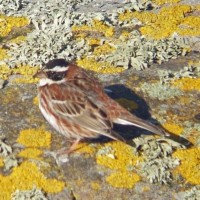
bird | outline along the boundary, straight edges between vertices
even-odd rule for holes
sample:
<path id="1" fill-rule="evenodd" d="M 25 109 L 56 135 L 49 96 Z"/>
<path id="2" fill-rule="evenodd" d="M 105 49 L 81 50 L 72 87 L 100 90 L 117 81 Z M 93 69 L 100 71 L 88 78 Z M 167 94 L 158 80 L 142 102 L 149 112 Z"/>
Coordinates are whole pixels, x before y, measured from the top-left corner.
<path id="1" fill-rule="evenodd" d="M 113 131 L 113 125 L 118 124 L 138 127 L 149 131 L 155 134 L 167 136 L 167 134 L 165 130 L 132 114 L 118 103 L 107 95 L 101 83 L 86 70 L 61 58 L 57 58 L 49 61 L 33 76 L 39 78 L 38 89 L 39 108 L 43 116 L 54 129 L 60 134 L 64 135 L 66 138 L 74 140 L 74 142 L 71 146 L 65 153 L 69 153 L 73 152 L 77 144 L 82 140 L 88 138 L 90 139 L 97 138 L 101 135 L 105 136 L 114 140 L 118 140 L 125 141 L 123 137 Z"/>

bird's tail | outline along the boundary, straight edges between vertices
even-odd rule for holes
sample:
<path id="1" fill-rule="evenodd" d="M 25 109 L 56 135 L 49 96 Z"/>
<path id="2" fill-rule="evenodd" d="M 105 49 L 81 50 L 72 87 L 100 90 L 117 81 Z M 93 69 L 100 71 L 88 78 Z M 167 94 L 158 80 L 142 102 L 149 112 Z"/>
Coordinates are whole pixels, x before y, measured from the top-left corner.
<path id="1" fill-rule="evenodd" d="M 125 125 L 130 125 L 138 127 L 149 131 L 156 134 L 160 135 L 169 136 L 169 133 L 168 133 L 163 129 L 162 128 L 148 122 L 133 115 L 130 115 L 126 116 L 121 116 L 121 117 L 114 120 L 114 123 Z"/>

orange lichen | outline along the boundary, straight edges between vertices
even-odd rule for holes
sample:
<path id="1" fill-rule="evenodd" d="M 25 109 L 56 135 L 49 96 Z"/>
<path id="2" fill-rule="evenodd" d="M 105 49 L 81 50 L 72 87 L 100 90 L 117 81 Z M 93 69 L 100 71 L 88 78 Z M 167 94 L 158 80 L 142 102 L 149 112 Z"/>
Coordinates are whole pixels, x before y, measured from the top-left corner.
<path id="1" fill-rule="evenodd" d="M 93 20 L 91 26 L 86 25 L 78 26 L 73 26 L 72 29 L 73 32 L 98 32 L 104 34 L 104 36 L 109 37 L 113 36 L 114 32 L 114 28 L 105 24 L 104 23 L 103 21 L 95 20 Z"/>
<path id="2" fill-rule="evenodd" d="M 200 91 L 200 78 L 192 78 L 184 77 L 186 78 L 177 79 L 172 82 L 172 85 L 177 87 L 183 90 L 195 90 Z"/>
<path id="3" fill-rule="evenodd" d="M 177 3 L 181 1 L 182 0 L 153 0 L 152 2 L 156 3 L 158 5 L 168 4 L 171 3 L 169 4 L 176 3 Z"/>
<path id="4" fill-rule="evenodd" d="M 173 157 L 180 159 L 181 163 L 180 166 L 177 167 L 177 171 L 186 179 L 186 181 L 192 184 L 196 184 L 199 185 L 200 183 L 200 148 L 190 148 L 192 149 L 181 150 L 177 150 L 173 155 Z"/>
<path id="5" fill-rule="evenodd" d="M 181 98 L 179 99 L 181 104 L 186 105 L 190 103 L 192 101 L 190 97 L 185 96 L 181 96 L 183 97 L 179 97 Z"/>
<path id="6" fill-rule="evenodd" d="M 31 162 L 25 161 L 20 165 L 16 167 L 13 168 L 12 173 L 7 176 L 0 175 L 0 189 L 1 187 L 0 199 L 8 200 L 11 198 L 11 194 L 18 189 L 19 190 L 30 190 L 35 186 L 39 188 L 40 188 L 46 192 L 53 193 L 57 193 L 63 190 L 65 185 L 64 182 L 56 180 L 57 179 L 47 179 L 44 175 L 35 164 Z"/>
<path id="7" fill-rule="evenodd" d="M 142 158 L 138 158 L 140 157 L 134 155 L 132 147 L 121 142 L 115 142 L 112 142 L 105 144 L 105 147 L 111 147 L 113 150 L 112 156 L 106 154 L 104 155 L 97 155 L 96 160 L 98 164 L 105 166 L 112 169 L 126 171 L 129 166 L 134 166 Z"/>
<path id="8" fill-rule="evenodd" d="M 21 143 L 22 144 L 27 147 L 40 147 L 49 148 L 51 143 L 51 134 L 42 127 L 41 128 L 35 129 L 27 129 L 20 131 L 20 134 L 17 140 L 17 142 Z"/>
<path id="9" fill-rule="evenodd" d="M 9 39 L 9 43 L 14 43 L 19 44 L 26 40 L 26 37 L 24 36 L 19 36 L 17 37 L 10 40 Z"/>
<path id="10" fill-rule="evenodd" d="M 123 69 L 125 68 L 120 67 L 116 67 L 107 62 L 98 62 L 93 58 L 89 58 L 85 57 L 87 58 L 83 58 L 79 60 L 77 60 L 77 64 L 82 67 L 86 69 L 95 71 L 101 73 L 106 73 L 110 74 L 115 73 L 119 73 L 125 70 Z"/>
<path id="11" fill-rule="evenodd" d="M 180 135 L 183 131 L 183 127 L 179 126 L 181 125 L 174 124 L 170 122 L 166 122 L 168 123 L 163 124 L 163 127 L 170 132 L 176 135 Z"/>
<path id="12" fill-rule="evenodd" d="M 29 24 L 29 20 L 27 18 L 23 17 L 14 17 L 10 16 L 0 15 L 0 36 L 3 37 L 7 36 L 12 30 L 13 28 L 17 27 L 19 27 L 17 28 L 22 27 Z"/>
<path id="13" fill-rule="evenodd" d="M 91 188 L 95 190 L 100 190 L 101 186 L 98 182 L 91 182 Z"/>
<path id="14" fill-rule="evenodd" d="M 122 39 L 128 39 L 131 33 L 127 31 L 122 31 L 121 36 L 120 34 L 120 39 L 124 40 Z"/>
<path id="15" fill-rule="evenodd" d="M 12 70 L 6 65 L 0 65 L 0 79 L 7 80 L 10 75 L 12 74 Z M 2 48 L 0 51 L 0 55 L 2 53 L 0 60 L 2 59 L 2 60 L 6 57 L 2 54 L 4 54 L 4 50 Z"/>
<path id="16" fill-rule="evenodd" d="M 20 65 L 14 68 L 9 68 L 9 67 L 5 65 L 1 65 L 0 68 L 0 78 L 7 80 L 8 79 L 10 75 L 15 75 L 13 74 L 20 75 L 22 76 L 18 77 L 17 77 L 12 80 L 12 82 L 17 83 L 37 83 L 38 81 L 38 79 L 37 78 L 33 78 L 33 75 L 38 71 L 39 67 L 35 67 L 24 65 Z M 1 49 L 0 52 L 1 54 Z M 4 55 L 3 57 L 5 58 Z"/>
<path id="17" fill-rule="evenodd" d="M 0 167 L 3 167 L 4 166 L 4 162 L 3 158 L 0 158 Z"/>
<path id="18" fill-rule="evenodd" d="M 25 149 L 20 152 L 19 153 L 18 155 L 19 157 L 30 158 L 38 159 L 42 154 L 42 151 L 36 148 L 27 148 Z"/>
<path id="19" fill-rule="evenodd" d="M 96 56 L 105 55 L 114 51 L 116 49 L 110 45 L 106 43 L 102 45 L 95 48 L 93 54 Z"/>
<path id="20" fill-rule="evenodd" d="M 0 48 L 0 60 L 4 60 L 4 59 L 9 57 L 7 54 L 6 50 L 2 48 Z"/>
<path id="21" fill-rule="evenodd" d="M 102 165 L 111 169 L 115 171 L 112 174 L 106 178 L 106 181 L 112 185 L 112 186 L 119 187 L 129 188 L 133 187 L 136 182 L 140 180 L 139 176 L 131 171 L 130 169 L 136 166 L 137 162 L 141 161 L 143 159 L 142 158 L 135 155 L 134 155 L 132 147 L 121 142 L 111 142 L 106 144 L 105 144 L 103 148 L 109 148 L 111 152 L 107 152 L 106 154 L 97 154 L 96 158 L 96 162 L 100 165 Z"/>
<path id="22" fill-rule="evenodd" d="M 33 76 L 39 69 L 39 67 L 35 67 L 23 65 L 20 65 L 16 67 L 17 68 L 12 69 L 12 74 L 18 74 L 23 75 L 23 76 L 19 78 L 15 78 L 13 81 L 13 82 L 18 83 L 37 83 L 38 81 L 38 79 L 37 78 L 33 78 Z"/>
<path id="23" fill-rule="evenodd" d="M 96 152 L 97 146 L 96 148 L 93 144 L 93 146 L 89 144 L 85 143 L 79 143 L 76 147 L 76 151 L 75 149 L 74 153 L 80 153 L 92 155 Z"/>
<path id="24" fill-rule="evenodd" d="M 110 176 L 106 177 L 106 181 L 111 185 L 114 187 L 125 188 L 132 188 L 137 182 L 141 180 L 141 179 L 137 174 L 132 172 L 123 171 L 121 172 L 112 173 Z"/>
<path id="25" fill-rule="evenodd" d="M 179 27 L 179 30 L 177 30 L 178 34 L 185 36 L 193 35 L 194 36 L 199 36 L 200 34 L 200 17 L 194 16 L 189 16 L 185 18 L 184 18 L 181 23 Z"/>
<path id="26" fill-rule="evenodd" d="M 39 101 L 38 96 L 37 96 L 33 98 L 33 104 L 35 105 L 39 105 Z"/>
<path id="27" fill-rule="evenodd" d="M 186 138 L 192 143 L 195 144 L 197 141 L 198 136 L 199 138 L 199 131 L 196 129 L 192 129 L 190 132 L 189 137 Z"/>
<path id="28" fill-rule="evenodd" d="M 119 20 L 124 21 L 124 20 L 129 21 L 133 18 L 136 18 L 140 20 L 144 25 L 144 26 L 140 28 L 141 34 L 146 35 L 155 39 L 159 39 L 166 38 L 171 36 L 176 32 L 183 35 L 199 35 L 199 17 L 193 16 L 194 17 L 186 16 L 184 15 L 192 11 L 192 7 L 188 5 L 174 5 L 176 6 L 162 7 L 158 13 L 149 12 L 149 11 L 144 12 L 140 12 L 124 11 L 126 12 L 120 14 L 119 16 Z"/>
<path id="29" fill-rule="evenodd" d="M 90 46 L 96 45 L 94 46 L 99 45 L 100 45 L 100 39 L 92 38 L 86 38 L 87 41 Z"/>

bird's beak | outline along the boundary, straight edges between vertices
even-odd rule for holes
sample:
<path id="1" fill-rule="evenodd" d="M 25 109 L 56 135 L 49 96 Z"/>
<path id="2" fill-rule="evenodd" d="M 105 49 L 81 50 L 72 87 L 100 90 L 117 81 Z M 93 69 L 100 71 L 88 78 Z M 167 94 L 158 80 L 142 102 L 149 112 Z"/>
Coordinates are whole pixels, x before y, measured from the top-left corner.
<path id="1" fill-rule="evenodd" d="M 38 71 L 35 75 L 34 73 L 33 78 L 37 78 L 41 79 L 42 78 L 46 78 L 46 73 L 43 71 L 42 70 Z"/>

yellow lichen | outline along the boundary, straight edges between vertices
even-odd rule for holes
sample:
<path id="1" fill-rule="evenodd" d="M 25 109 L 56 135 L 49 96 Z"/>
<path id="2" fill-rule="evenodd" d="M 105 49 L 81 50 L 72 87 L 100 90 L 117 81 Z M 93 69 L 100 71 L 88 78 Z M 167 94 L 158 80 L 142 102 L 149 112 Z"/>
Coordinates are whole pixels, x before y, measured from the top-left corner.
<path id="1" fill-rule="evenodd" d="M 192 149 L 178 150 L 172 155 L 176 158 L 180 159 L 181 163 L 180 166 L 177 167 L 177 171 L 186 179 L 186 181 L 192 184 L 196 184 L 199 185 L 200 183 L 200 148 L 190 148 Z"/>
<path id="2" fill-rule="evenodd" d="M 198 136 L 199 138 L 199 131 L 197 129 L 193 129 L 190 131 L 190 135 L 186 138 L 193 144 L 195 144 L 197 141 Z"/>
<path id="3" fill-rule="evenodd" d="M 178 28 L 177 33 L 183 36 L 188 36 L 192 35 L 193 36 L 199 36 L 200 34 L 200 17 L 198 16 L 189 16 L 182 20 L 181 24 L 180 22 L 179 30 Z"/>
<path id="4" fill-rule="evenodd" d="M 96 149 L 97 147 L 90 145 L 86 143 L 79 143 L 76 147 L 76 149 L 74 153 L 82 153 L 92 155 L 96 152 Z"/>
<path id="5" fill-rule="evenodd" d="M 90 46 L 96 45 L 100 45 L 100 39 L 92 38 L 86 38 L 87 41 Z"/>
<path id="6" fill-rule="evenodd" d="M 105 24 L 104 23 L 103 21 L 95 20 L 93 20 L 91 26 L 86 25 L 78 26 L 73 26 L 72 29 L 73 32 L 98 32 L 104 34 L 104 36 L 109 37 L 113 36 L 114 32 L 114 28 Z"/>
<path id="7" fill-rule="evenodd" d="M 112 174 L 106 178 L 106 181 L 115 187 L 120 187 L 129 188 L 133 187 L 136 182 L 140 180 L 140 178 L 137 174 L 133 173 L 130 169 L 132 169 L 137 163 L 138 162 L 142 160 L 142 158 L 135 155 L 134 155 L 132 147 L 121 142 L 115 141 L 116 142 L 112 142 L 105 144 L 104 148 L 111 148 L 111 152 L 109 154 L 109 152 L 105 154 L 97 154 L 96 158 L 96 162 L 100 165 L 102 165 L 111 169 L 115 171 Z"/>
<path id="8" fill-rule="evenodd" d="M 191 98 L 186 96 L 181 96 L 183 97 L 179 97 L 181 98 L 179 99 L 181 104 L 183 105 L 187 105 L 187 104 L 191 103 L 192 99 Z"/>
<path id="9" fill-rule="evenodd" d="M 99 183 L 97 182 L 91 182 L 91 188 L 95 190 L 100 190 L 101 187 Z"/>
<path id="10" fill-rule="evenodd" d="M 102 45 L 95 48 L 93 54 L 96 56 L 105 55 L 110 53 L 114 51 L 116 49 L 110 45 L 106 43 Z"/>
<path id="11" fill-rule="evenodd" d="M 37 83 L 38 81 L 38 79 L 37 78 L 33 78 L 33 75 L 38 71 L 39 67 L 35 67 L 24 65 L 20 65 L 15 68 L 9 68 L 9 67 L 5 65 L 1 65 L 0 68 L 0 78 L 6 80 L 8 79 L 10 75 L 18 74 L 19 75 L 23 75 L 19 77 L 12 80 L 12 82 L 17 83 Z"/>
<path id="12" fill-rule="evenodd" d="M 138 108 L 138 104 L 133 101 L 134 100 L 130 100 L 123 98 L 118 98 L 120 99 L 115 99 L 118 103 L 128 110 L 130 111 L 134 110 Z"/>
<path id="13" fill-rule="evenodd" d="M 127 31 L 122 31 L 121 36 L 120 34 L 120 39 L 123 40 L 124 40 L 128 39 L 131 33 Z"/>
<path id="14" fill-rule="evenodd" d="M 35 98 L 34 96 L 33 103 L 35 105 L 39 105 L 39 100 L 37 95 Z"/>
<path id="15" fill-rule="evenodd" d="M 12 70 L 6 65 L 0 65 L 0 79 L 7 80 L 10 75 L 12 74 Z M 4 56 L 3 60 L 5 58 Z"/>
<path id="16" fill-rule="evenodd" d="M 197 10 L 200 10 L 200 4 L 198 4 L 193 7 Z"/>
<path id="17" fill-rule="evenodd" d="M 163 127 L 170 132 L 176 135 L 180 135 L 183 131 L 183 127 L 179 126 L 179 125 L 168 122 L 164 124 L 163 123 Z"/>
<path id="18" fill-rule="evenodd" d="M 20 165 L 16 167 L 14 167 L 11 174 L 7 176 L 0 175 L 0 187 L 1 189 L 0 198 L 6 200 L 10 200 L 11 198 L 11 194 L 18 189 L 19 190 L 30 190 L 34 187 L 36 187 L 40 188 L 45 192 L 53 193 L 57 193 L 63 190 L 65 185 L 64 182 L 56 180 L 57 179 L 47 179 L 44 175 L 35 164 L 27 161 L 25 161 Z"/>
<path id="19" fill-rule="evenodd" d="M 136 183 L 142 179 L 137 175 L 138 174 L 132 172 L 122 171 L 123 172 L 112 173 L 110 176 L 106 177 L 106 181 L 111 185 L 114 187 L 125 188 L 132 188 L 135 184 Z"/>
<path id="20" fill-rule="evenodd" d="M 3 158 L 0 158 L 0 167 L 3 167 L 4 166 L 4 162 Z"/>
<path id="21" fill-rule="evenodd" d="M 128 167 L 136 165 L 137 162 L 141 160 L 141 158 L 137 156 L 134 155 L 132 147 L 121 142 L 115 141 L 116 142 L 112 142 L 105 144 L 105 147 L 111 147 L 113 150 L 113 154 L 112 156 L 105 154 L 107 155 L 97 155 L 96 160 L 98 164 L 105 166 L 109 168 L 117 170 L 126 171 Z"/>
<path id="22" fill-rule="evenodd" d="M 33 78 L 33 76 L 39 69 L 39 67 L 35 67 L 24 65 L 22 66 L 17 66 L 16 68 L 12 69 L 12 74 L 18 74 L 23 75 L 23 76 L 19 78 L 15 78 L 13 81 L 13 82 L 18 83 L 37 83 L 38 81 L 38 79 L 37 78 Z"/>
<path id="23" fill-rule="evenodd" d="M 18 155 L 19 157 L 30 158 L 38 159 L 42 154 L 42 151 L 36 148 L 27 148 L 25 149 L 20 152 L 19 153 Z"/>
<path id="24" fill-rule="evenodd" d="M 36 78 L 34 78 L 30 76 L 24 75 L 24 76 L 17 78 L 13 79 L 12 81 L 13 83 L 22 84 L 26 84 L 29 83 L 27 84 L 37 83 L 38 81 L 38 79 Z"/>
<path id="25" fill-rule="evenodd" d="M 183 90 L 195 90 L 200 91 L 200 78 L 194 78 L 184 77 L 186 78 L 177 79 L 172 82 L 172 85 L 177 87 Z"/>
<path id="26" fill-rule="evenodd" d="M 152 2 L 156 3 L 158 5 L 168 4 L 171 3 L 169 4 L 173 3 L 177 3 L 181 1 L 182 0 L 153 0 Z"/>
<path id="27" fill-rule="evenodd" d="M 141 34 L 146 35 L 155 39 L 159 39 L 166 38 L 171 36 L 176 32 L 183 35 L 199 35 L 199 17 L 192 16 L 185 16 L 185 14 L 190 12 L 192 11 L 192 7 L 188 5 L 174 5 L 176 6 L 162 7 L 158 13 L 148 12 L 150 11 L 142 12 L 138 12 L 124 11 L 126 12 L 120 14 L 119 16 L 119 20 L 124 21 L 124 20 L 129 21 L 133 18 L 136 18 L 140 20 L 144 25 L 144 26 L 140 28 Z"/>
<path id="28" fill-rule="evenodd" d="M 19 138 L 18 136 L 17 142 L 22 144 L 27 147 L 40 147 L 49 148 L 51 143 L 51 134 L 42 127 L 41 128 L 35 129 L 27 129 L 20 131 Z"/>
<path id="29" fill-rule="evenodd" d="M 18 27 L 16 28 L 22 27 L 29 24 L 29 20 L 27 18 L 23 17 L 14 17 L 10 16 L 0 15 L 0 36 L 3 37 L 7 36 L 12 30 L 13 28 Z"/>
<path id="30" fill-rule="evenodd" d="M 14 43 L 19 44 L 26 40 L 26 37 L 24 36 L 19 36 L 17 37 L 10 40 L 9 39 L 9 43 Z"/>
<path id="31" fill-rule="evenodd" d="M 4 59 L 9 57 L 7 54 L 6 50 L 2 48 L 0 48 L 0 60 L 4 60 Z M 0 65 L 0 67 L 1 67 L 1 66 Z"/>
<path id="32" fill-rule="evenodd" d="M 95 71 L 101 73 L 111 73 L 109 74 L 115 73 L 119 73 L 125 70 L 123 69 L 125 68 L 120 67 L 116 67 L 107 62 L 98 62 L 93 58 L 83 58 L 79 60 L 77 60 L 77 64 L 82 67 L 86 69 Z"/>
<path id="33" fill-rule="evenodd" d="M 13 69 L 13 73 L 17 74 L 26 75 L 33 75 L 37 72 L 39 68 L 38 67 L 34 67 L 28 66 L 24 65 L 26 66 L 19 66 Z"/>

